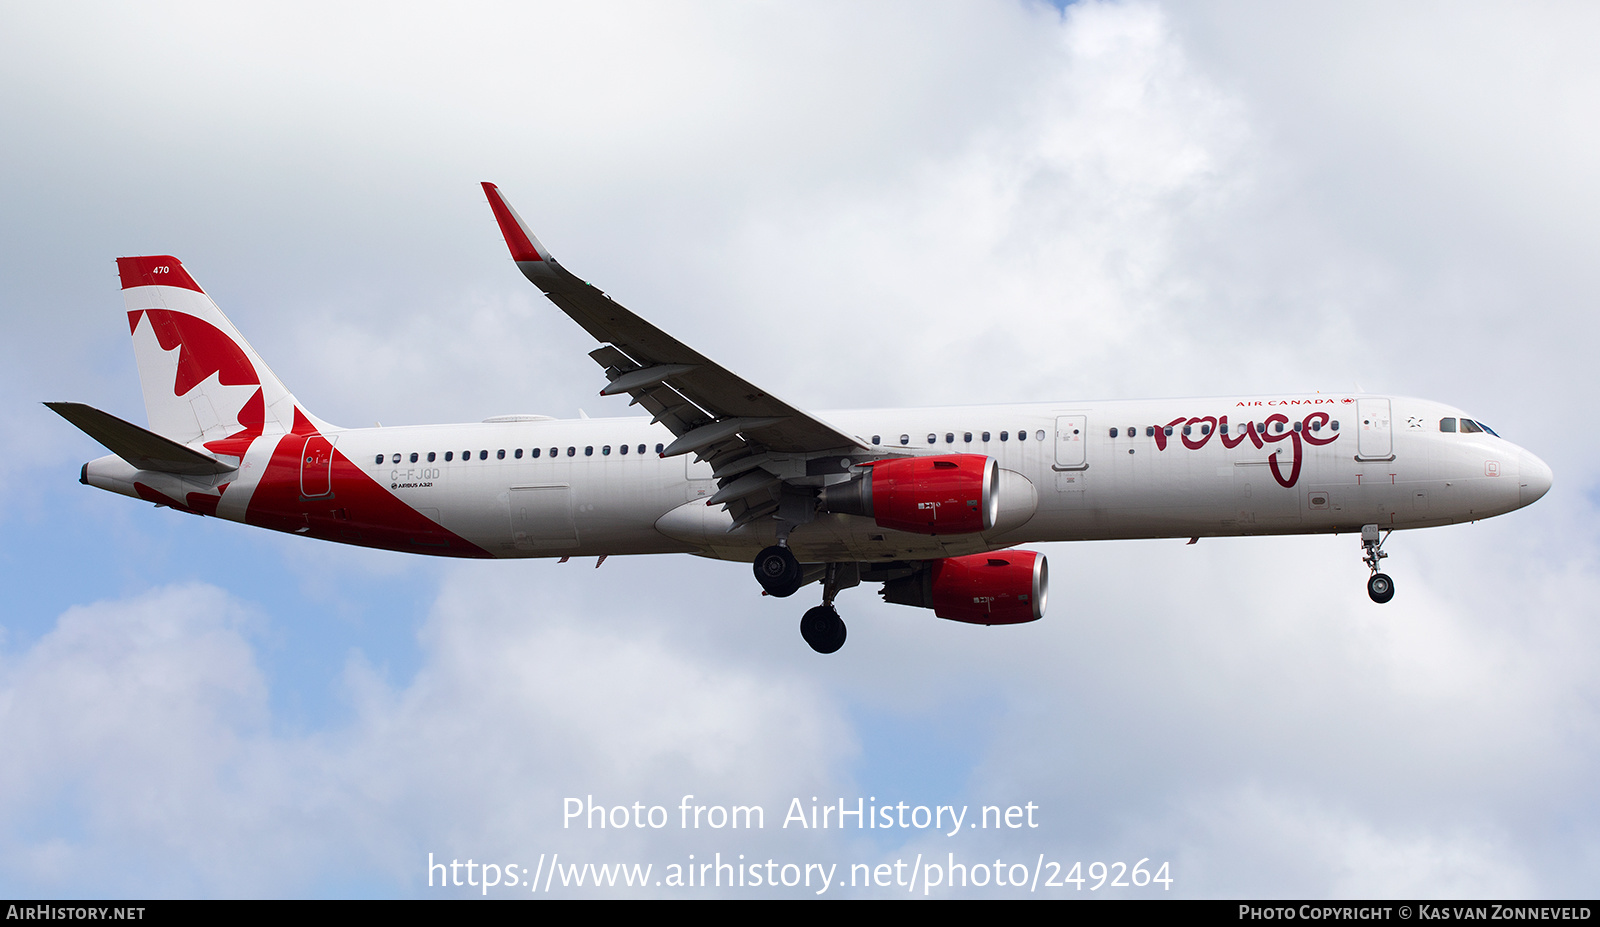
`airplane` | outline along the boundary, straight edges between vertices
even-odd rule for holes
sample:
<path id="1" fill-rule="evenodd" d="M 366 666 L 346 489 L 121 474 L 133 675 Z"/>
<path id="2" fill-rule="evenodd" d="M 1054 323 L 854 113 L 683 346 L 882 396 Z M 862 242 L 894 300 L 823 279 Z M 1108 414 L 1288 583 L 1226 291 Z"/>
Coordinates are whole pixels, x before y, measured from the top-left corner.
<path id="1" fill-rule="evenodd" d="M 140 427 L 80 402 L 45 403 L 113 453 L 83 464 L 79 482 L 182 511 L 330 541 L 418 554 L 470 558 L 562 558 L 679 552 L 750 564 L 764 594 L 785 597 L 819 582 L 822 601 L 801 617 L 801 637 L 820 654 L 838 651 L 848 634 L 834 602 L 841 589 L 880 582 L 883 599 L 963 623 L 1003 626 L 1042 619 L 1049 589 L 1046 557 L 1016 545 L 1056 541 L 1357 533 L 1373 602 L 1390 602 L 1395 584 L 1380 568 L 1390 531 L 1474 521 L 1528 506 L 1548 492 L 1553 476 L 1547 464 L 1460 409 L 1427 400 L 1356 393 L 808 412 L 790 405 L 658 329 L 558 263 L 492 183 L 481 184 L 517 269 L 601 345 L 590 353 L 606 374 L 601 396 L 628 396 L 648 417 L 559 420 L 545 415 L 510 415 L 467 424 L 351 429 L 321 421 L 294 398 L 176 257 L 143 255 L 116 260 L 150 427 Z"/>

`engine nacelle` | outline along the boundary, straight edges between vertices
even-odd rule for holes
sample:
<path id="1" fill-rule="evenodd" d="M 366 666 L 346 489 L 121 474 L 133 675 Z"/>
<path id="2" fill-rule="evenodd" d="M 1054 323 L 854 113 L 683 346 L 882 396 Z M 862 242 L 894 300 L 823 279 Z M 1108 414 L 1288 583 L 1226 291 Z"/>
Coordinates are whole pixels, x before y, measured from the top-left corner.
<path id="1" fill-rule="evenodd" d="M 885 583 L 881 595 L 890 603 L 934 609 L 937 617 L 985 625 L 1023 623 L 1039 619 L 1044 613 L 1048 589 L 1047 561 L 1045 556 L 1034 551 L 1007 550 L 931 561 L 914 575 Z"/>
<path id="2" fill-rule="evenodd" d="M 872 517 L 879 526 L 913 533 L 933 535 L 975 533 L 993 528 L 999 514 L 999 468 L 995 459 L 982 455 L 961 454 L 938 456 L 894 458 L 870 462 L 868 474 L 849 482 L 823 488 L 821 497 L 823 511 Z"/>

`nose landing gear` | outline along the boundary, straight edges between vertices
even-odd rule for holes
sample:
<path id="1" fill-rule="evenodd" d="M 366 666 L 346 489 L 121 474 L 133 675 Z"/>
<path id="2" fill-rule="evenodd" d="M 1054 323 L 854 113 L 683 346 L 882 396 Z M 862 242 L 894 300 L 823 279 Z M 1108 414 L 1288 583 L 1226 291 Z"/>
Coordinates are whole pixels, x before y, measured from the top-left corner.
<path id="1" fill-rule="evenodd" d="M 1394 596 L 1394 584 L 1391 577 L 1379 571 L 1379 562 L 1389 555 L 1381 549 L 1390 532 L 1384 532 L 1380 538 L 1380 528 L 1376 525 L 1367 525 L 1362 528 L 1362 546 L 1365 552 L 1362 560 L 1370 567 L 1372 574 L 1367 583 L 1368 596 L 1376 603 L 1381 604 L 1389 602 Z"/>

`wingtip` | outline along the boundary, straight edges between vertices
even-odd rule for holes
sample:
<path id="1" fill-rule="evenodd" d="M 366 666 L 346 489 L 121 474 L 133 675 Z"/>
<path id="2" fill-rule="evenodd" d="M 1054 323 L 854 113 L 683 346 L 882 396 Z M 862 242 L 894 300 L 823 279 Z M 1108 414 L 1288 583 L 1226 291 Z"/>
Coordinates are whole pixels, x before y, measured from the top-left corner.
<path id="1" fill-rule="evenodd" d="M 481 184 L 514 261 L 519 263 L 547 261 L 548 257 L 530 231 L 493 183 L 485 181 Z"/>

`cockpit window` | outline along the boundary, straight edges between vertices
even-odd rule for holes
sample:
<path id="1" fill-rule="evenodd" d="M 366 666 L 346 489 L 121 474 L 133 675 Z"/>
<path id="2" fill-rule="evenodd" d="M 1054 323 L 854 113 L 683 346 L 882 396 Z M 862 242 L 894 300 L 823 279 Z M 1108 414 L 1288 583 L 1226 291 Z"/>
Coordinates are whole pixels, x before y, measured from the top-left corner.
<path id="1" fill-rule="evenodd" d="M 1482 433 L 1483 429 L 1474 421 L 1463 417 L 1460 421 L 1461 428 L 1460 429 L 1462 433 Z"/>
<path id="2" fill-rule="evenodd" d="M 1452 417 L 1447 418 L 1441 418 L 1439 424 L 1439 430 L 1444 433 L 1452 433 L 1456 432 L 1456 419 Z"/>

